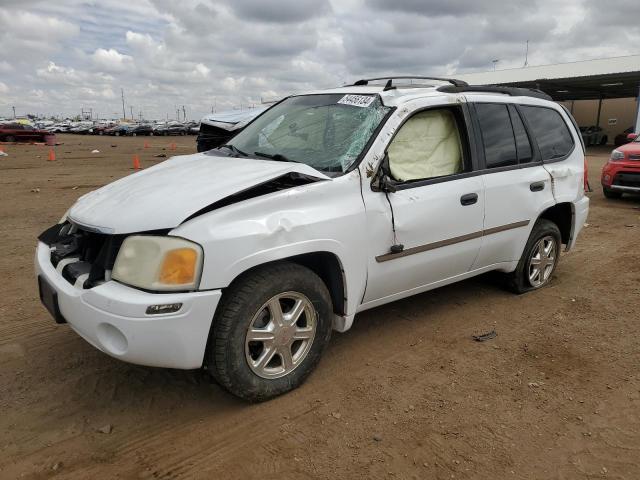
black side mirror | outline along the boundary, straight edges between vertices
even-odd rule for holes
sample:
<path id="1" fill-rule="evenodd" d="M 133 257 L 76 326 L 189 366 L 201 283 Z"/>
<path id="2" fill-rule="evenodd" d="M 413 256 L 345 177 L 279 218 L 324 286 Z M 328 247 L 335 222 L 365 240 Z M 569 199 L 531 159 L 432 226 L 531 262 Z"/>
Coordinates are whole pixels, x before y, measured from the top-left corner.
<path id="1" fill-rule="evenodd" d="M 391 177 L 389 173 L 389 157 L 386 153 L 376 172 L 372 179 L 371 186 L 372 191 L 378 192 L 391 193 L 396 192 L 395 181 Z"/>

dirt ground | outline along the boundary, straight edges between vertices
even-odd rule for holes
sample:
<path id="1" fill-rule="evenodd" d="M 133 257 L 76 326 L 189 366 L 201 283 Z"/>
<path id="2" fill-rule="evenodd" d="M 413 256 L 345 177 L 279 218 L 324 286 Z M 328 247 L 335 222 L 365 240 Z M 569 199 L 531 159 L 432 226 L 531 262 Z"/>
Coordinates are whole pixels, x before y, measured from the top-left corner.
<path id="1" fill-rule="evenodd" d="M 599 174 L 609 149 L 590 153 L 591 213 L 575 250 L 563 256 L 550 287 L 521 297 L 504 291 L 490 274 L 359 314 L 352 331 L 335 335 L 321 365 L 301 389 L 266 403 L 251 406 L 225 393 L 202 372 L 169 371 L 125 364 L 94 349 L 66 326 L 56 326 L 39 301 L 32 266 L 36 235 L 57 221 L 78 196 L 131 172 L 131 156 L 138 152 L 144 168 L 164 160 L 157 154 L 172 154 L 168 144 L 175 140 L 178 154 L 195 151 L 195 138 L 123 138 L 59 135 L 55 162 L 48 162 L 46 146 L 2 146 L 9 156 L 0 158 L 0 276 L 3 280 L 0 307 L 0 478 L 55 479 L 141 478 L 272 479 L 398 478 L 403 479 L 639 479 L 640 468 L 640 197 L 606 201 L 599 185 Z M 496 329 L 498 337 L 483 343 L 473 342 L 470 335 Z"/>

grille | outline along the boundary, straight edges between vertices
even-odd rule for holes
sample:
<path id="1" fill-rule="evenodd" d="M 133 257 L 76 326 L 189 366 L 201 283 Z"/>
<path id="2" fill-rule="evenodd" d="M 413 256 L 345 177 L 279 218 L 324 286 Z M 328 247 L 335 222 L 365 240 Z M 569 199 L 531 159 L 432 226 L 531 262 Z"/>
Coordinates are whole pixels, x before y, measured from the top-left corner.
<path id="1" fill-rule="evenodd" d="M 632 172 L 622 172 L 615 175 L 613 182 L 614 185 L 633 187 L 640 187 L 640 173 Z"/>
<path id="2" fill-rule="evenodd" d="M 70 283 L 75 285 L 79 278 L 83 277 L 82 288 L 92 288 L 106 280 L 106 273 L 112 269 L 119 249 L 125 237 L 124 235 L 109 235 L 85 231 L 70 224 L 66 223 L 52 227 L 40 235 L 39 239 L 51 247 L 51 263 L 56 268 L 63 261 L 64 265 L 61 271 L 63 277 Z"/>
<path id="3" fill-rule="evenodd" d="M 632 160 L 639 161 L 640 159 L 640 154 L 629 154 L 628 158 L 630 159 L 628 160 Z"/>

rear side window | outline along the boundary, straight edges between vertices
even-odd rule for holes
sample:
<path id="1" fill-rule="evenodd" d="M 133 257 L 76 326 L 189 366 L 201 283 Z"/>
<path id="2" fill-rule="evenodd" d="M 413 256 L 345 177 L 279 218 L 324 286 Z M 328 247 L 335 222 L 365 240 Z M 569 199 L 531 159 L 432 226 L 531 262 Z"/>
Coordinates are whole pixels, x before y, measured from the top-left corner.
<path id="1" fill-rule="evenodd" d="M 541 154 L 542 160 L 550 160 L 563 157 L 570 153 L 573 148 L 574 144 L 572 136 L 566 124 L 560 114 L 555 110 L 549 108 L 532 106 L 525 106 L 521 105 L 520 107 L 536 141 Z"/>
<path id="2" fill-rule="evenodd" d="M 486 167 L 493 168 L 506 166 L 517 165 L 518 163 L 515 139 L 508 110 L 506 104 L 477 103 L 475 107 L 480 126 L 485 153 Z"/>

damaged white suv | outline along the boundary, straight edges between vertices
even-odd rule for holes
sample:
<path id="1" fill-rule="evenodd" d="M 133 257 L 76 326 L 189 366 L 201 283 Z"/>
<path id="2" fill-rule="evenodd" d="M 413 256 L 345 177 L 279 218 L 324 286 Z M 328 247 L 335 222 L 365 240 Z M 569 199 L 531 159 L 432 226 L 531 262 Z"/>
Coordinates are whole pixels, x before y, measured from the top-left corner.
<path id="1" fill-rule="evenodd" d="M 315 367 L 334 330 L 347 331 L 358 312 L 492 270 L 504 272 L 512 289 L 520 293 L 547 285 L 557 264 L 562 244 L 571 249 L 589 211 L 583 187 L 584 153 L 580 133 L 568 112 L 539 91 L 508 88 L 468 86 L 461 81 L 412 77 L 412 83 L 398 78 L 361 80 L 352 86 L 288 97 L 262 113 L 224 146 L 204 153 L 175 157 L 161 164 L 129 176 L 79 198 L 60 222 L 40 235 L 35 262 L 41 299 L 58 323 L 67 323 L 93 346 L 114 357 L 137 364 L 184 369 L 206 367 L 224 388 L 247 400 L 263 400 L 298 387 Z"/>

